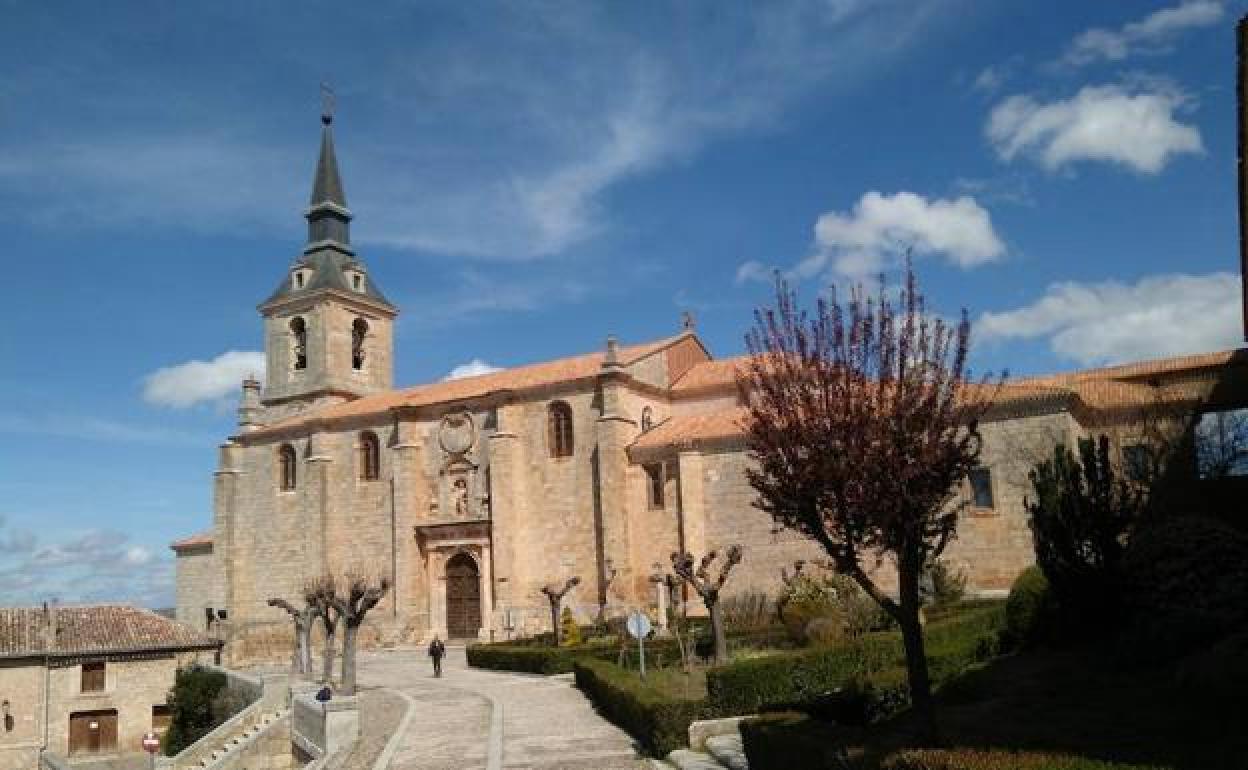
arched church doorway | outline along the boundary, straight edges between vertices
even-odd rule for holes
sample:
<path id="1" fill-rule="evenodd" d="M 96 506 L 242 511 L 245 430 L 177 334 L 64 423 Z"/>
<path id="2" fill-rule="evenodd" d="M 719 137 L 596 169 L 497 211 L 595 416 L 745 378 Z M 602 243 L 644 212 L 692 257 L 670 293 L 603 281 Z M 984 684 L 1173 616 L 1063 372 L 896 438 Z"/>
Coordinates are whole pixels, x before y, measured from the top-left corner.
<path id="1" fill-rule="evenodd" d="M 469 554 L 462 552 L 456 554 L 447 562 L 446 577 L 447 631 L 451 638 L 476 638 L 481 625 L 481 591 L 479 570 L 475 561 Z"/>

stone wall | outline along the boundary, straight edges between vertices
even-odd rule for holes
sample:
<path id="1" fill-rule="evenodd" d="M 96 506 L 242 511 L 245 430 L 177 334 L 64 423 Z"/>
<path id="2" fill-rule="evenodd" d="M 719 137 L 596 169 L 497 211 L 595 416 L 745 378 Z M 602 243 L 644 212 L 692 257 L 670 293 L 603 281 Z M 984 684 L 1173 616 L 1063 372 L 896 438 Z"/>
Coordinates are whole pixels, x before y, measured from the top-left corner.
<path id="1" fill-rule="evenodd" d="M 0 698 L 8 702 L 11 722 L 0 726 L 0 770 L 27 770 L 34 767 L 43 736 L 45 669 L 33 661 L 6 661 L 0 664 Z"/>
<path id="2" fill-rule="evenodd" d="M 221 608 L 225 606 L 221 570 L 214 557 L 212 544 L 179 549 L 175 557 L 176 581 L 176 620 L 198 630 L 205 630 L 205 608 Z"/>

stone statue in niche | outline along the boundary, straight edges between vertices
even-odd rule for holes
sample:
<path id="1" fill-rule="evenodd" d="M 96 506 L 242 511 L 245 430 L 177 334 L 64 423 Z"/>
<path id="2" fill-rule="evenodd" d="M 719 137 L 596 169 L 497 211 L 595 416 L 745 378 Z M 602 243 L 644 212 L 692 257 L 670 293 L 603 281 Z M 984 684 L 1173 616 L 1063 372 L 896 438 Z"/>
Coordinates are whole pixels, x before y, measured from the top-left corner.
<path id="1" fill-rule="evenodd" d="M 469 515 L 469 496 L 468 485 L 466 479 L 462 477 L 455 480 L 452 489 L 453 508 L 457 518 L 467 518 Z"/>

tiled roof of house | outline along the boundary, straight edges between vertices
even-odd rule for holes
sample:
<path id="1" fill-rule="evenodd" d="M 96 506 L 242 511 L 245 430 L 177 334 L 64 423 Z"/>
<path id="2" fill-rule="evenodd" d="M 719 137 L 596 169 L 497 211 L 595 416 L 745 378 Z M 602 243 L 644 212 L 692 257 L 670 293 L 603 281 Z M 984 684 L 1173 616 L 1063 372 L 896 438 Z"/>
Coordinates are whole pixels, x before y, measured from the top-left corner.
<path id="1" fill-rule="evenodd" d="M 197 633 L 188 627 L 144 609 L 126 606 L 62 606 L 45 609 L 37 607 L 16 607 L 0 608 L 0 657 L 65 656 L 154 651 L 174 651 L 212 648 L 218 646 L 218 641 Z M 55 638 L 49 646 L 47 630 L 49 616 L 55 620 Z"/>
<path id="2" fill-rule="evenodd" d="M 600 372 L 606 353 L 596 352 L 503 370 L 486 374 L 434 383 L 374 395 L 329 406 L 282 421 L 246 435 L 255 436 L 299 426 L 311 422 L 380 414 L 394 408 L 426 406 L 484 396 L 492 393 L 533 388 L 590 377 Z M 654 342 L 619 348 L 619 362 L 625 367 L 683 340 L 684 334 Z"/>
<path id="3" fill-rule="evenodd" d="M 211 530 L 198 533 L 176 541 L 170 544 L 170 548 L 176 551 L 212 545 L 214 541 Z"/>

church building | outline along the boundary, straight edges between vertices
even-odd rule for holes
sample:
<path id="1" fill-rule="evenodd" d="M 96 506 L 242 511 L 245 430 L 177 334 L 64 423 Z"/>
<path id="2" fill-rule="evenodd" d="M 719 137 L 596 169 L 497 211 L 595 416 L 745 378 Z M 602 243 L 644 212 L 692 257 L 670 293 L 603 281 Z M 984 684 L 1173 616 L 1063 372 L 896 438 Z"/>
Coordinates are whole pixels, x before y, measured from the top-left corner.
<path id="1" fill-rule="evenodd" d="M 297 601 L 305 582 L 320 575 L 356 572 L 391 578 L 393 588 L 367 619 L 377 643 L 418 642 L 432 637 L 502 639 L 549 629 L 549 614 L 541 587 L 577 576 L 581 581 L 566 602 L 582 620 L 654 603 L 656 575 L 670 570 L 669 554 L 678 549 L 700 555 L 741 543 L 745 555 L 725 590 L 777 592 L 782 567 L 822 555 L 818 546 L 775 525 L 752 505 L 735 374 L 741 358 L 714 358 L 688 320 L 668 338 L 628 343 L 606 337 L 600 350 L 468 378 L 397 388 L 393 381 L 395 307 L 350 241 L 351 219 L 334 151 L 332 118 L 326 115 L 307 220 L 309 237 L 301 255 L 279 277 L 277 288 L 260 305 L 267 365 L 265 382 L 244 381 L 237 432 L 220 447 L 211 529 L 172 544 L 177 564 L 177 618 L 186 624 L 227 628 L 227 659 L 239 660 L 261 654 L 248 640 L 289 634 L 285 613 L 266 605 L 271 596 Z M 1148 439 L 1136 429 L 1140 409 L 1151 404 L 1208 405 L 1208 394 L 1233 370 L 1240 379 L 1248 366 L 1241 351 L 1228 351 L 1005 383 L 983 425 L 983 460 L 960 493 L 967 506 L 945 559 L 965 573 L 972 593 L 1000 596 L 1034 557 L 1024 504 L 1028 470 L 1060 443 L 1071 446 L 1079 436 L 1110 430 L 1126 462 Z"/>

